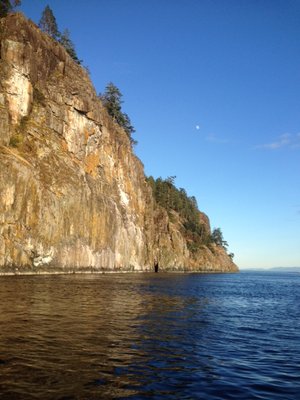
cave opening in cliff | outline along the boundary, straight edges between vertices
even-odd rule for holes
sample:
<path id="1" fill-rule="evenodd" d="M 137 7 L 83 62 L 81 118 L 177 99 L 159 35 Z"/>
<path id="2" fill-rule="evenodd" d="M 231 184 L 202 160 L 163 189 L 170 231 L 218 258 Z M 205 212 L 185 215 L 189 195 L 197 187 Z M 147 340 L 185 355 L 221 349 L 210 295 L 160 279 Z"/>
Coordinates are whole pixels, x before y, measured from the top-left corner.
<path id="1" fill-rule="evenodd" d="M 159 269 L 159 267 L 158 263 L 155 263 L 154 268 L 155 273 L 157 273 Z"/>

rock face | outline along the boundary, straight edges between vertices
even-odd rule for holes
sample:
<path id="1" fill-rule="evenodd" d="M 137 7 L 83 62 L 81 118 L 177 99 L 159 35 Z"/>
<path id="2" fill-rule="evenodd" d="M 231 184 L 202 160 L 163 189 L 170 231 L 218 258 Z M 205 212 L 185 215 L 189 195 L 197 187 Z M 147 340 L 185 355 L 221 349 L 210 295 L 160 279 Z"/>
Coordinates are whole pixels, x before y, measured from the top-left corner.
<path id="1" fill-rule="evenodd" d="M 152 270 L 157 262 L 161 270 L 224 271 L 237 271 L 236 267 L 223 249 L 217 246 L 203 247 L 195 254 L 190 254 L 186 241 L 181 233 L 179 224 L 171 221 L 166 212 L 155 204 L 151 189 L 146 182 L 142 163 L 133 153 L 127 134 L 111 120 L 98 98 L 85 70 L 74 62 L 62 47 L 21 14 L 13 14 L 0 20 L 0 265 L 0 272 L 18 271 L 97 271 L 108 270 L 121 271 Z"/>

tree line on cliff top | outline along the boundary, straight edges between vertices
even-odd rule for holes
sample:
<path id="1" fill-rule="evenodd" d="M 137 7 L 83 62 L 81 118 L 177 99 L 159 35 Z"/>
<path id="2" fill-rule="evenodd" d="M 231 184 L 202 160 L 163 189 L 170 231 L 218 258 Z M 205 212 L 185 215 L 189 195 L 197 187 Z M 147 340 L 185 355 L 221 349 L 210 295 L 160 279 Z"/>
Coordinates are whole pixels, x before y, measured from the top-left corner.
<path id="1" fill-rule="evenodd" d="M 195 252 L 203 245 L 208 246 L 213 243 L 227 250 L 228 244 L 223 238 L 223 234 L 220 228 L 215 228 L 211 233 L 208 226 L 201 219 L 201 214 L 199 210 L 196 198 L 193 196 L 189 197 L 183 188 L 178 189 L 175 185 L 175 176 L 168 177 L 167 179 L 157 178 L 156 180 L 151 176 L 146 179 L 151 188 L 156 203 L 165 209 L 168 212 L 171 222 L 174 210 L 179 216 L 182 224 L 182 232 L 187 241 L 187 244 L 190 251 Z M 233 252 L 228 255 L 233 258 Z"/>

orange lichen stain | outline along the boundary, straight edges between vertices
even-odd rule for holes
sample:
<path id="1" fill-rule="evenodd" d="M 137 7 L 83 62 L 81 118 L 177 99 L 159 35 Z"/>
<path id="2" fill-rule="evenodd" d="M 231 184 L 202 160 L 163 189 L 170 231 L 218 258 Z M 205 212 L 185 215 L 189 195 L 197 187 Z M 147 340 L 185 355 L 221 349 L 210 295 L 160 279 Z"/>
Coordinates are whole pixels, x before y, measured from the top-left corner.
<path id="1" fill-rule="evenodd" d="M 68 150 L 68 145 L 66 141 L 64 140 L 61 141 L 61 146 L 63 150 L 63 151 L 67 152 Z"/>
<path id="2" fill-rule="evenodd" d="M 85 145 L 87 145 L 89 137 L 94 135 L 95 133 L 95 129 L 85 129 L 83 133 L 84 133 Z"/>
<path id="3" fill-rule="evenodd" d="M 97 168 L 99 164 L 99 151 L 96 151 L 96 152 L 88 154 L 85 159 L 85 164 L 84 168 L 86 173 L 90 174 L 91 176 L 96 177 L 97 175 Z"/>
<path id="4" fill-rule="evenodd" d="M 85 129 L 84 132 L 85 146 L 87 143 L 90 135 L 88 129 Z"/>

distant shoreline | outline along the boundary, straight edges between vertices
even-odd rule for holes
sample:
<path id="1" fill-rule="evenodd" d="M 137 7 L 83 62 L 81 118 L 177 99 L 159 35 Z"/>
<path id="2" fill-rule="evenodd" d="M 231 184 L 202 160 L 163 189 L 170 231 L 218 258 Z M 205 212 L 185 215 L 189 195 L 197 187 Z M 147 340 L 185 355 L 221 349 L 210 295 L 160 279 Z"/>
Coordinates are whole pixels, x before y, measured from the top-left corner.
<path id="1" fill-rule="evenodd" d="M 272 267 L 270 268 L 240 268 L 240 272 L 300 272 L 300 267 Z"/>

